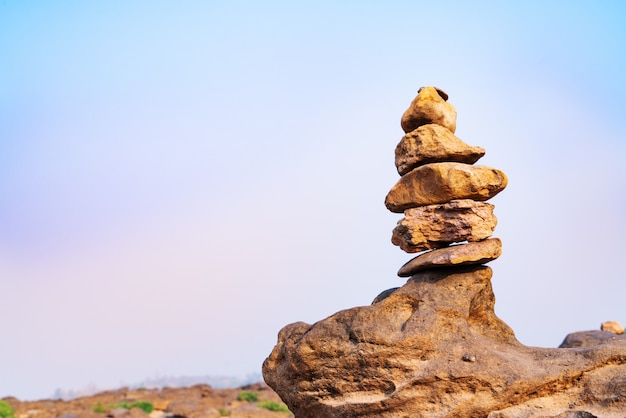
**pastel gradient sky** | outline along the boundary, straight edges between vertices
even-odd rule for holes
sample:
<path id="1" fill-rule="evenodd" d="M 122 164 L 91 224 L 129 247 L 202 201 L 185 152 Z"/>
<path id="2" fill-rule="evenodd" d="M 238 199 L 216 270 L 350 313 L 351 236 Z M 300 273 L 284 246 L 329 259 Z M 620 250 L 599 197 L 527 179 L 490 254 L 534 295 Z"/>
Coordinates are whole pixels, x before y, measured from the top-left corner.
<path id="1" fill-rule="evenodd" d="M 623 266 L 626 229 L 626 3 L 622 1 L 427 2 L 159 1 L 0 1 L 0 395 L 32 399 L 50 397 L 56 388 L 115 387 L 160 375 L 243 375 L 259 372 L 283 325 L 296 321 L 315 322 L 339 310 L 367 304 L 381 291 L 405 283 L 395 272 L 412 257 L 390 243 L 391 231 L 400 217 L 385 210 L 384 197 L 398 178 L 392 152 L 402 136 L 399 120 L 420 86 L 435 85 L 445 90 L 458 111 L 457 136 L 488 151 L 479 162 L 505 171 L 510 186 L 492 200 L 499 223 L 494 235 L 503 239 L 504 255 L 492 263 L 497 314 L 514 329 L 520 342 L 555 348 L 569 332 L 598 328 L 606 320 L 626 321 L 626 279 Z"/>

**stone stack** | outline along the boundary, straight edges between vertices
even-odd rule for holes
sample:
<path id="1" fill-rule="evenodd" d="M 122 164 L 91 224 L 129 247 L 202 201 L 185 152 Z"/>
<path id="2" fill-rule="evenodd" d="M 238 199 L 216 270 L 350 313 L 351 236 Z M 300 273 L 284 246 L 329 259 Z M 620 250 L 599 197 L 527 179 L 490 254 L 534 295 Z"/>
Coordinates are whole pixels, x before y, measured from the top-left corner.
<path id="1" fill-rule="evenodd" d="M 401 125 L 405 135 L 395 149 L 395 163 L 401 178 L 392 188 L 386 197 L 385 204 L 390 211 L 405 214 L 393 231 L 392 242 L 408 253 L 423 252 L 403 266 L 397 274 L 402 277 L 409 277 L 422 270 L 468 264 L 483 264 L 501 256 L 501 241 L 497 238 L 490 238 L 498 221 L 493 213 L 494 205 L 485 202 L 507 187 L 507 177 L 502 171 L 484 166 L 472 165 L 486 153 L 483 148 L 469 145 L 454 135 L 456 128 L 456 110 L 448 101 L 448 95 L 436 87 L 422 87 L 402 117 Z"/>
<path id="2" fill-rule="evenodd" d="M 456 111 L 447 101 L 447 95 L 437 88 L 422 88 L 402 119 L 402 127 L 406 133 L 396 150 L 396 162 L 401 178 L 388 194 L 386 204 L 391 211 L 405 214 L 393 233 L 393 242 L 409 253 L 424 251 L 400 269 L 400 276 L 411 276 L 402 287 L 383 291 L 370 305 L 345 309 L 312 324 L 297 322 L 286 326 L 279 332 L 277 343 L 263 365 L 263 378 L 278 394 L 297 418 L 338 417 L 344 418 L 447 417 L 529 418 L 587 417 L 624 418 L 626 409 L 626 335 L 611 332 L 568 338 L 561 348 L 526 347 L 517 340 L 512 329 L 495 314 L 495 297 L 491 283 L 492 269 L 484 264 L 501 254 L 501 241 L 490 237 L 496 225 L 492 204 L 485 202 L 507 186 L 507 177 L 498 170 L 473 164 L 485 154 L 482 148 L 469 146 L 455 136 Z M 602 328 L 621 332 L 621 326 L 606 323 Z"/>

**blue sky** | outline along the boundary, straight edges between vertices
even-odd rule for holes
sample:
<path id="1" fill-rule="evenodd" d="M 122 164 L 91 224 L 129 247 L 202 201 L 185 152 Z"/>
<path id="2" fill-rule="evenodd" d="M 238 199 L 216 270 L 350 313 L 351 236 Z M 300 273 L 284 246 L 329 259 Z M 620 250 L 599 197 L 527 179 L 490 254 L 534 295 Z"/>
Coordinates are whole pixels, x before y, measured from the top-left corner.
<path id="1" fill-rule="evenodd" d="M 11 395 L 24 399 L 49 397 L 56 388 L 75 389 L 91 384 L 106 388 L 159 375 L 242 375 L 258 372 L 283 325 L 300 320 L 312 323 L 342 309 L 367 304 L 382 290 L 405 283 L 395 273 L 410 257 L 389 242 L 398 216 L 385 210 L 383 198 L 397 179 L 392 152 L 402 136 L 399 119 L 421 85 L 435 85 L 446 91 L 458 111 L 457 136 L 488 151 L 479 162 L 505 171 L 510 186 L 492 200 L 499 223 L 494 235 L 503 239 L 504 255 L 493 263 L 497 313 L 526 345 L 556 347 L 569 332 L 598 328 L 602 320 L 626 321 L 623 263 L 626 203 L 624 116 L 626 112 L 626 7 L 621 1 L 529 2 L 505 5 L 498 2 L 220 2 L 180 1 L 40 2 L 0 0 L 0 302 L 1 357 L 0 397 Z"/>

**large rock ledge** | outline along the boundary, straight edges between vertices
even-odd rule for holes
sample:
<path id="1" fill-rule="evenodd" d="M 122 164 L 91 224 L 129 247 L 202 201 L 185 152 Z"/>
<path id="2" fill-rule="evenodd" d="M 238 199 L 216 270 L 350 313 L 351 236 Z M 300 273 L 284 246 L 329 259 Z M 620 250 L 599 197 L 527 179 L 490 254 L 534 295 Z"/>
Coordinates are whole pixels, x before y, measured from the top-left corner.
<path id="1" fill-rule="evenodd" d="M 610 339 L 591 347 L 554 349 L 527 347 L 517 341 L 512 330 L 493 313 L 495 299 L 491 286 L 491 269 L 484 265 L 424 271 L 411 277 L 406 284 L 387 297 L 372 305 L 344 310 L 312 325 L 300 322 L 286 326 L 280 331 L 277 344 L 263 365 L 263 374 L 266 381 L 280 396 L 297 418 L 314 417 L 575 417 L 594 416 L 623 418 L 626 410 L 626 339 Z"/>

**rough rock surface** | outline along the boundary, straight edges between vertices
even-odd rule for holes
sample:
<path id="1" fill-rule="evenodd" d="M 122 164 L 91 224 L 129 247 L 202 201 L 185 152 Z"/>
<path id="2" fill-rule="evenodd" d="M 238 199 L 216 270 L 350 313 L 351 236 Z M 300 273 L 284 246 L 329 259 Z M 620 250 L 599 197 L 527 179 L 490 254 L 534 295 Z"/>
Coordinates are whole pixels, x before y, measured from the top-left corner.
<path id="1" fill-rule="evenodd" d="M 505 174 L 499 170 L 484 166 L 478 166 L 452 162 L 442 162 L 426 164 L 413 170 L 400 178 L 387 195 L 385 202 L 386 207 L 393 212 L 400 213 L 408 209 L 421 206 L 448 202 L 457 199 L 471 199 L 479 201 L 484 201 L 490 199 L 506 187 L 508 180 Z"/>
<path id="2" fill-rule="evenodd" d="M 403 277 L 409 277 L 420 271 L 433 268 L 460 265 L 482 264 L 494 260 L 500 256 L 502 252 L 502 247 L 501 240 L 497 238 L 492 238 L 481 241 L 447 247 L 423 253 L 414 258 L 401 267 L 398 272 L 398 276 Z"/>
<path id="3" fill-rule="evenodd" d="M 485 265 L 426 271 L 415 275 L 402 287 L 374 305 L 344 310 L 312 325 L 299 322 L 285 327 L 279 334 L 278 343 L 263 365 L 264 378 L 298 417 L 489 417 L 553 416 L 570 411 L 584 411 L 604 417 L 622 417 L 626 407 L 626 340 L 610 340 L 590 348 L 566 349 L 550 349 L 527 347 L 517 342 L 511 329 L 493 314 L 494 298 L 490 283 L 491 269 Z"/>
<path id="4" fill-rule="evenodd" d="M 430 205 L 409 209 L 404 212 L 404 217 L 398 223 L 392 233 L 392 243 L 408 253 L 413 253 L 429 249 L 445 247 L 452 243 L 466 241 L 479 241 L 487 238 L 492 235 L 497 224 L 497 220 L 493 213 L 494 208 L 492 204 L 465 199 L 435 205 Z"/>
<path id="5" fill-rule="evenodd" d="M 405 133 L 411 132 L 420 126 L 433 123 L 442 126 L 450 131 L 454 133 L 456 129 L 456 120 L 457 112 L 453 105 L 447 102 L 449 96 L 440 89 L 433 87 L 422 87 L 418 92 L 418 94 L 401 118 L 401 126 Z"/>
<path id="6" fill-rule="evenodd" d="M 479 160 L 485 153 L 485 149 L 477 146 L 470 146 L 457 137 L 447 129 L 441 126 L 434 124 L 428 124 L 419 127 L 405 135 L 395 148 L 395 163 L 399 174 L 403 175 L 415 168 L 428 163 L 437 162 L 459 162 L 472 164 Z"/>

